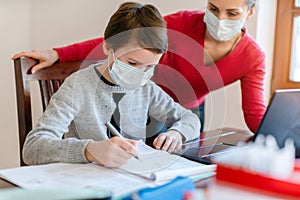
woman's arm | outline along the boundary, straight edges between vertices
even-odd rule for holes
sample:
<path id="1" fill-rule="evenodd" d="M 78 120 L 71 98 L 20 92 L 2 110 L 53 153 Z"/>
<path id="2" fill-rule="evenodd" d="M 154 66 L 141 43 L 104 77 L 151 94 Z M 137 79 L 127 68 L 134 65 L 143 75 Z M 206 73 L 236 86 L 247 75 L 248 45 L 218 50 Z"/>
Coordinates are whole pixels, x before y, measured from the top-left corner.
<path id="1" fill-rule="evenodd" d="M 241 79 L 242 101 L 242 107 L 244 114 L 245 121 L 250 130 L 255 133 L 265 113 L 266 107 L 264 100 L 264 90 L 265 68 L 265 56 L 261 55 L 254 64 L 254 66 L 250 72 L 246 76 Z"/>
<path id="2" fill-rule="evenodd" d="M 27 57 L 39 60 L 39 63 L 32 68 L 32 74 L 39 70 L 43 68 L 48 67 L 52 65 L 57 61 L 62 62 L 82 60 L 101 60 L 106 58 L 102 49 L 102 43 L 104 39 L 102 38 L 98 38 L 74 44 L 64 47 L 47 50 L 34 50 L 27 52 L 21 52 L 14 55 L 11 59 L 16 59 L 22 57 Z"/>
<path id="3" fill-rule="evenodd" d="M 73 44 L 65 47 L 57 48 L 53 49 L 57 51 L 59 58 L 59 62 L 75 61 L 82 60 L 101 60 L 106 58 L 104 52 L 103 53 L 102 43 L 104 40 L 103 36 L 102 38 L 98 38 L 78 43 Z"/>

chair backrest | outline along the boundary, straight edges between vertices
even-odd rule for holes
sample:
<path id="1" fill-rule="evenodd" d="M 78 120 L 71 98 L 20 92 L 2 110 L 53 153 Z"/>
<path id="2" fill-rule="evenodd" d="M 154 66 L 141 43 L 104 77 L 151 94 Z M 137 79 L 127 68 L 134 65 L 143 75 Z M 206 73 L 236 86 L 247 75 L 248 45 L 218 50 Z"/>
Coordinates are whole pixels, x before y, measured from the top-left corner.
<path id="1" fill-rule="evenodd" d="M 43 69 L 33 74 L 31 72 L 31 68 L 39 62 L 35 60 L 30 58 L 22 57 L 14 61 L 16 90 L 17 102 L 18 122 L 19 128 L 19 139 L 20 161 L 21 166 L 25 165 L 22 158 L 22 151 L 24 142 L 27 135 L 32 129 L 32 118 L 30 84 L 31 81 L 38 81 L 40 89 L 43 111 L 45 110 L 49 102 L 51 97 L 58 89 L 63 82 L 65 78 L 74 72 L 86 67 L 91 64 L 99 62 L 95 60 L 90 60 L 78 61 L 62 63 L 58 63 L 48 68 Z"/>

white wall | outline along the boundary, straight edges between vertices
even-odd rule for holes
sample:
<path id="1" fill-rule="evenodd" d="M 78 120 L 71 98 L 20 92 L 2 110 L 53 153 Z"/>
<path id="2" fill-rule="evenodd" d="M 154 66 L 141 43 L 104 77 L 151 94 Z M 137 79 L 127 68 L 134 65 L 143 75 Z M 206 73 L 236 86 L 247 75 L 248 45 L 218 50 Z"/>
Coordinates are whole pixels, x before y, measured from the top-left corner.
<path id="1" fill-rule="evenodd" d="M 0 36 L 0 44 L 1 48 L 0 59 L 0 89 L 1 93 L 0 114 L 0 168 L 12 167 L 17 165 L 19 160 L 18 153 L 17 117 L 16 110 L 16 100 L 15 95 L 14 72 L 11 56 L 22 49 L 26 49 L 30 48 L 30 0 L 12 0 L 8 1 L 4 0 L 0 0 L 0 23 L 1 27 Z"/>
<path id="2" fill-rule="evenodd" d="M 277 1 L 271 0 L 262 0 L 264 1 L 260 1 L 259 8 L 258 17 L 260 19 L 257 24 L 257 38 L 256 38 L 258 42 L 262 48 L 266 53 L 266 62 L 267 70 L 265 82 L 265 100 L 268 104 L 271 96 L 270 92 L 271 88 L 272 69 L 273 67 L 273 56 L 274 44 L 276 19 Z"/>
<path id="3" fill-rule="evenodd" d="M 69 44 L 101 36 L 104 32 L 107 23 L 110 17 L 113 13 L 124 0 L 112 0 L 108 1 L 102 0 L 55 0 L 49 1 L 31 0 L 32 14 L 32 29 L 31 40 L 32 48 L 40 49 Z M 146 3 L 150 3 L 158 7 L 163 15 L 183 9 L 202 9 L 205 5 L 205 1 L 186 0 L 183 4 L 181 0 L 172 0 L 172 4 L 170 1 L 154 0 L 139 0 L 139 2 Z"/>
<path id="4" fill-rule="evenodd" d="M 123 0 L 112 0 L 108 1 L 100 0 L 54 0 L 50 1 L 30 0 L 0 0 L 0 18 L 3 31 L 0 34 L 1 51 L 0 58 L 1 67 L 0 80 L 0 85 L 2 93 L 0 119 L 0 168 L 5 168 L 18 166 L 19 152 L 18 154 L 17 121 L 14 80 L 13 69 L 13 65 L 10 57 L 14 54 L 20 51 L 35 49 L 47 49 L 53 47 L 57 47 L 97 37 L 103 34 L 104 29 L 109 18 Z M 221 119 L 214 115 L 214 120 L 207 122 L 207 127 L 212 128 L 219 127 L 220 123 L 213 123 L 213 121 L 224 121 L 223 125 L 245 128 L 240 106 L 240 99 L 239 86 L 238 83 L 228 87 L 223 91 L 218 91 L 208 97 L 208 110 L 216 112 L 226 111 L 225 120 Z M 191 10 L 198 9 L 203 9 L 206 3 L 206 0 L 174 0 L 170 1 L 154 0 L 140 0 L 140 2 L 153 4 L 157 6 L 163 15 L 180 10 L 187 9 Z M 252 35 L 256 35 L 256 19 L 248 25 L 248 30 Z M 218 97 L 220 94 L 226 97 L 225 101 Z M 35 118 L 39 117 L 40 113 L 38 110 L 35 114 Z M 39 106 L 38 99 L 33 100 L 38 102 L 33 104 Z M 268 0 L 269 4 L 273 4 L 273 0 Z"/>

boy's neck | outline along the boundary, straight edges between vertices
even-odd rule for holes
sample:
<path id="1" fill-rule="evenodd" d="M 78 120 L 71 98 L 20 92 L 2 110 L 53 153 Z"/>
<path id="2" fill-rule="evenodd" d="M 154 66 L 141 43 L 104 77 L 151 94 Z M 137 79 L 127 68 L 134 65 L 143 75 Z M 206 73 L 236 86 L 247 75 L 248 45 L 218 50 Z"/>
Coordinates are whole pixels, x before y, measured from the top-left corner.
<path id="1" fill-rule="evenodd" d="M 103 64 L 96 68 L 99 72 L 101 75 L 101 80 L 105 83 L 109 85 L 114 86 L 116 85 L 111 78 L 108 71 L 108 64 L 106 60 Z"/>

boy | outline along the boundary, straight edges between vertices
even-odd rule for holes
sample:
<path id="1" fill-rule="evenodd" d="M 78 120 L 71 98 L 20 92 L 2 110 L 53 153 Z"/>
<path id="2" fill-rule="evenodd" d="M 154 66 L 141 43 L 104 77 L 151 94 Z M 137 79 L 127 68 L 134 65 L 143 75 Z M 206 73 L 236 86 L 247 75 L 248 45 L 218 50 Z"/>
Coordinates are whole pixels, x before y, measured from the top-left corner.
<path id="1" fill-rule="evenodd" d="M 199 136 L 200 124 L 198 117 L 190 111 L 183 108 L 154 83 L 149 80 L 153 74 L 154 68 L 167 48 L 167 33 L 164 20 L 157 9 L 151 5 L 145 5 L 129 2 L 121 5 L 110 19 L 105 31 L 105 41 L 103 45 L 103 50 L 107 56 L 107 60 L 79 71 L 68 77 L 58 91 L 53 96 L 45 112 L 34 129 L 27 136 L 23 150 L 23 157 L 26 164 L 40 164 L 58 162 L 80 163 L 93 162 L 110 167 L 118 167 L 125 163 L 133 155 L 139 154 L 135 147 L 136 141 L 131 139 L 145 139 L 148 115 L 170 127 L 166 132 L 157 136 L 152 144 L 155 148 L 169 151 L 178 150 L 185 141 L 191 140 Z M 121 134 L 130 139 L 124 140 L 118 137 L 109 138 L 110 134 L 104 124 L 109 121 L 120 130 Z M 67 132 L 67 138 L 61 138 Z"/>

